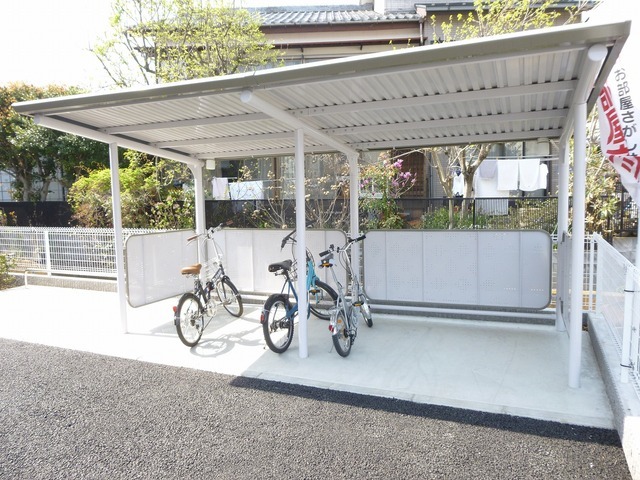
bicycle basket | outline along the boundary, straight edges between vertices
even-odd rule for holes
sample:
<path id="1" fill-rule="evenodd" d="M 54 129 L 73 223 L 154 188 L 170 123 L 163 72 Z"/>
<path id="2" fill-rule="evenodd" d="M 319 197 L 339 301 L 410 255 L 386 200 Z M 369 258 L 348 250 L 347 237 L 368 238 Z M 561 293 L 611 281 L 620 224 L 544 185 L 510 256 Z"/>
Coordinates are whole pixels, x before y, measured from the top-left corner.
<path id="1" fill-rule="evenodd" d="M 206 279 L 210 279 L 216 274 L 218 270 L 219 262 L 215 259 L 210 259 L 205 262 L 203 266 L 206 278 Z"/>

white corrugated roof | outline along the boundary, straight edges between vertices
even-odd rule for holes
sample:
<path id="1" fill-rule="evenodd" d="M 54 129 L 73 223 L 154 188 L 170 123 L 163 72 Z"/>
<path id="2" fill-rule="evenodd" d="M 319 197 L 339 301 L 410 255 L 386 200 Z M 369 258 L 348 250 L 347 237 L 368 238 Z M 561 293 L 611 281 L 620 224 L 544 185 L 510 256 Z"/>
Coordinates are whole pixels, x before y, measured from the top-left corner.
<path id="1" fill-rule="evenodd" d="M 302 65 L 114 92 L 64 97 L 14 104 L 15 110 L 51 127 L 196 164 L 206 160 L 283 155 L 295 152 L 294 130 L 305 130 L 305 152 L 354 151 L 507 141 L 560 137 L 571 124 L 573 105 L 587 99 L 590 108 L 628 35 L 630 21 L 596 25 L 583 24 L 445 44 L 426 46 Z M 589 62 L 590 48 L 607 52 L 604 62 Z"/>

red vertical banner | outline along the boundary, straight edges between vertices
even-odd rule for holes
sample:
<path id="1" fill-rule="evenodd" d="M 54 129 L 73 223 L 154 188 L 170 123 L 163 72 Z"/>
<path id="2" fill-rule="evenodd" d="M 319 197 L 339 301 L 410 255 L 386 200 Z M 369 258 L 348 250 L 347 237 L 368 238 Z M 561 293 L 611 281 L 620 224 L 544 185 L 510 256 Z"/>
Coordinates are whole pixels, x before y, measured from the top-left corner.
<path id="1" fill-rule="evenodd" d="M 636 201 L 636 192 L 640 183 L 640 134 L 638 122 L 639 116 L 632 98 L 639 98 L 640 91 L 634 91 L 630 73 L 623 67 L 617 64 L 609 76 L 607 82 L 600 93 L 598 101 L 599 120 L 602 154 L 612 163 L 616 170 L 620 174 L 622 183 Z"/>

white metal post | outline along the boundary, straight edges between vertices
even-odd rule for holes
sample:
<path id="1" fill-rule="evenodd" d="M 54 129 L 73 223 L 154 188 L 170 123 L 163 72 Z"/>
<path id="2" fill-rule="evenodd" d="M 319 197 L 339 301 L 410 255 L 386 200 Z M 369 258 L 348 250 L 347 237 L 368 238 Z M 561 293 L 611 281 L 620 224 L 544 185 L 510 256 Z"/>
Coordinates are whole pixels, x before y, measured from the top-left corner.
<path id="1" fill-rule="evenodd" d="M 195 202 L 195 215 L 196 231 L 198 234 L 203 233 L 206 229 L 205 204 L 205 200 L 203 180 L 203 169 L 202 165 L 194 166 L 196 165 L 188 165 L 193 175 L 194 180 Z"/>
<path id="2" fill-rule="evenodd" d="M 44 231 L 43 234 L 44 245 L 45 257 L 45 264 L 47 275 L 50 276 L 52 275 L 51 252 L 49 235 L 49 231 Z"/>
<path id="3" fill-rule="evenodd" d="M 128 327 L 125 283 L 124 260 L 124 246 L 122 222 L 121 210 L 120 183 L 118 153 L 118 145 L 110 142 L 109 147 L 112 205 L 115 242 L 114 248 L 115 252 L 117 279 L 117 288 L 119 300 L 121 327 L 123 333 L 128 333 Z"/>
<path id="4" fill-rule="evenodd" d="M 359 176 L 358 155 L 348 155 L 349 171 L 349 179 L 350 183 L 349 187 L 350 219 L 350 228 L 352 237 L 355 237 L 359 236 Z M 354 272 L 358 275 L 360 275 L 360 243 L 355 243 L 352 248 L 352 256 L 351 260 Z"/>
<path id="5" fill-rule="evenodd" d="M 621 382 L 628 383 L 629 379 L 629 373 L 631 362 L 632 326 L 633 307 L 634 269 L 627 266 L 625 277 L 624 311 L 622 335 L 621 372 Z"/>
<path id="6" fill-rule="evenodd" d="M 582 349 L 582 334 L 584 263 L 585 217 L 586 167 L 586 130 L 587 108 L 586 103 L 575 104 L 573 192 L 572 238 L 571 261 L 571 306 L 569 326 L 569 387 L 576 388 L 580 387 L 580 380 Z"/>
<path id="7" fill-rule="evenodd" d="M 567 263 L 564 257 L 566 253 L 565 235 L 568 231 L 569 207 L 569 177 L 570 165 L 568 142 L 568 138 L 560 143 L 560 160 L 558 186 L 558 253 L 556 279 L 557 283 L 556 288 L 556 331 L 566 331 L 565 317 L 564 319 L 562 306 L 566 300 L 565 280 L 567 275 L 566 268 Z"/>
<path id="8" fill-rule="evenodd" d="M 594 278 L 595 274 L 595 240 L 592 234 L 589 244 L 589 262 L 588 301 L 588 310 L 593 311 L 595 310 Z"/>
<path id="9" fill-rule="evenodd" d="M 297 282 L 298 302 L 299 334 L 299 358 L 308 358 L 307 323 L 308 295 L 306 289 L 306 233 L 305 188 L 304 149 L 304 133 L 302 129 L 297 129 L 295 133 L 295 193 L 296 215 L 296 251 L 298 278 Z"/>
<path id="10" fill-rule="evenodd" d="M 195 195 L 194 199 L 195 203 L 195 229 L 197 234 L 201 234 L 205 232 L 206 228 L 205 201 L 203 178 L 203 169 L 202 165 L 197 166 L 189 165 L 191 171 L 194 179 L 194 189 Z M 206 242 L 198 242 L 198 261 L 204 263 L 208 257 L 208 252 L 205 251 L 206 246 Z M 206 273 L 205 269 L 202 269 L 201 274 L 201 280 L 205 281 Z"/>

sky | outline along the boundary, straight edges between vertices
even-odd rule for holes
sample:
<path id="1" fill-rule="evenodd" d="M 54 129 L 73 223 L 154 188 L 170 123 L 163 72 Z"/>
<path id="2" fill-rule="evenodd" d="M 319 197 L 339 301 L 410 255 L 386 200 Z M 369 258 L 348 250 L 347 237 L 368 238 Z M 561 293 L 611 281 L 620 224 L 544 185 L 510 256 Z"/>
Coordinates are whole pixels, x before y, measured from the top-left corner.
<path id="1" fill-rule="evenodd" d="M 1 0 L 0 15 L 4 23 L 0 31 L 0 86 L 17 80 L 39 86 L 53 84 L 82 87 L 91 90 L 98 90 L 110 83 L 101 65 L 89 49 L 96 44 L 108 29 L 112 0 Z M 248 7 L 256 6 L 309 4 L 309 0 L 236 0 L 236 4 Z M 638 8 L 630 5 L 638 0 L 605 0 L 619 8 L 607 8 L 607 12 L 616 12 L 629 19 L 630 12 Z M 318 0 L 317 4 L 328 5 L 357 4 L 359 0 Z"/>
<path id="2" fill-rule="evenodd" d="M 108 29 L 112 0 L 2 0 L 0 6 L 0 16 L 3 20 L 0 30 L 0 86 L 16 80 L 39 86 L 51 84 L 78 86 L 92 90 L 97 90 L 110 83 L 101 65 L 89 49 L 96 44 Z M 292 5 L 306 4 L 309 0 L 237 0 L 236 4 L 245 6 Z M 321 0 L 322 5 L 358 3 L 344 0 Z"/>

